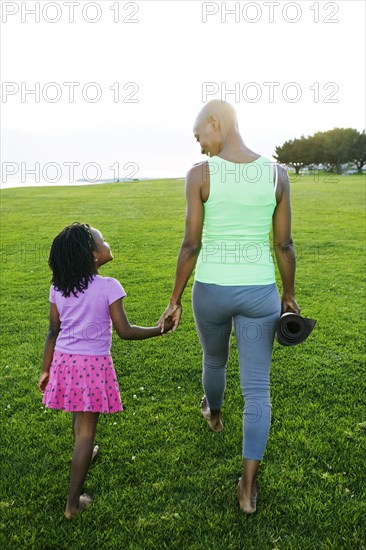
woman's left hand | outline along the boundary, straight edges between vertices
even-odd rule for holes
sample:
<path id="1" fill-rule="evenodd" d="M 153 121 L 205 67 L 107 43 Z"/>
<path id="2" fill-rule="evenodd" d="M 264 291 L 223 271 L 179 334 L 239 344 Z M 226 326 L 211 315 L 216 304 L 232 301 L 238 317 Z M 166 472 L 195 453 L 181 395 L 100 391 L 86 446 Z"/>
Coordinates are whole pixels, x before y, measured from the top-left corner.
<path id="1" fill-rule="evenodd" d="M 164 324 L 164 320 L 168 318 L 170 316 L 173 321 L 173 325 L 172 329 L 173 333 L 177 328 L 179 324 L 182 313 L 182 305 L 180 304 L 172 304 L 170 303 L 167 307 L 164 312 L 161 316 L 157 324 L 157 325 L 161 327 L 162 331 L 163 331 Z"/>

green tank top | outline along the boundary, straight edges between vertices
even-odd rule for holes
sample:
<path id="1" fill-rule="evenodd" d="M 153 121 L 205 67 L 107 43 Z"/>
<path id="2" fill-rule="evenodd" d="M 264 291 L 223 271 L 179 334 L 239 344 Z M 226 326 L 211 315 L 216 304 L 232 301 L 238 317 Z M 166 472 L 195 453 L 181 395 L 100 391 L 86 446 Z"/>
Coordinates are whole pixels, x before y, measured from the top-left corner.
<path id="1" fill-rule="evenodd" d="M 219 285 L 267 285 L 275 282 L 275 273 L 273 259 L 269 244 L 269 234 L 274 210 L 276 206 L 277 166 L 274 175 L 273 162 L 262 156 L 250 163 L 235 163 L 216 156 L 208 160 L 210 183 L 209 197 L 204 206 L 204 219 L 201 249 L 196 263 L 195 280 Z"/>

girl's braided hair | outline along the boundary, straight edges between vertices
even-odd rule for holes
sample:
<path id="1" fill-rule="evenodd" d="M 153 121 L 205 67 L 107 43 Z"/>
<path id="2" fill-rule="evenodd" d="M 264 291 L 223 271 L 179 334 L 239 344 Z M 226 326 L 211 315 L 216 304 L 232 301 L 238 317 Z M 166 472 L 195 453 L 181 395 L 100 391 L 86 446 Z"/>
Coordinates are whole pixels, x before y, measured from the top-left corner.
<path id="1" fill-rule="evenodd" d="M 93 251 L 97 251 L 97 246 L 90 230 L 91 226 L 88 224 L 83 224 L 75 222 L 64 228 L 54 239 L 51 247 L 48 264 L 52 271 L 53 275 L 51 281 L 56 290 L 61 291 L 63 296 L 68 297 L 73 293 L 77 297 L 77 292 L 84 292 L 88 287 L 88 283 L 92 281 L 97 272 L 94 260 Z"/>

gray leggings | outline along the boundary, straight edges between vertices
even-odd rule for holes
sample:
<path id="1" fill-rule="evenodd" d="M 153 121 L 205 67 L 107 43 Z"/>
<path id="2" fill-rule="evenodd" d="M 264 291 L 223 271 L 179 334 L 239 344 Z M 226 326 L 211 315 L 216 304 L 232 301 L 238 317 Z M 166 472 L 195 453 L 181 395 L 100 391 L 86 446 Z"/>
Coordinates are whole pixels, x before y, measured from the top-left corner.
<path id="1" fill-rule="evenodd" d="M 262 460 L 269 434 L 271 418 L 270 387 L 270 366 L 275 328 L 281 312 L 281 300 L 276 284 L 244 286 L 224 286 L 199 282 L 195 280 L 192 291 L 192 303 L 196 326 L 203 351 L 203 370 L 202 379 L 204 391 L 210 408 L 214 410 L 222 408 L 223 398 L 226 382 L 226 365 L 229 353 L 230 337 L 233 321 L 238 349 L 240 368 L 240 383 L 245 403 L 243 417 L 243 458 Z"/>

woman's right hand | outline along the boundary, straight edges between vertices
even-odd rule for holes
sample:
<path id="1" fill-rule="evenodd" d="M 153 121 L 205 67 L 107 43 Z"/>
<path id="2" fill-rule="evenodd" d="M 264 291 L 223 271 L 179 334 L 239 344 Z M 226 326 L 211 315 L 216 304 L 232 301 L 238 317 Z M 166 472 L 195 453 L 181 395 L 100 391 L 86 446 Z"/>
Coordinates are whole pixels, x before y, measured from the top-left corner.
<path id="1" fill-rule="evenodd" d="M 300 314 L 301 309 L 297 303 L 293 294 L 287 294 L 283 293 L 282 295 L 281 306 L 281 315 L 284 313 L 288 312 L 292 312 L 298 314 Z"/>
<path id="2" fill-rule="evenodd" d="M 161 334 L 165 334 L 169 332 L 173 329 L 174 323 L 172 317 L 168 316 L 170 317 L 166 317 L 163 322 L 163 326 L 159 328 L 163 328 L 162 329 L 160 332 Z"/>
<path id="3" fill-rule="evenodd" d="M 164 322 L 169 316 L 172 319 L 173 323 L 172 331 L 174 332 L 177 328 L 179 324 L 182 313 L 182 305 L 180 304 L 174 304 L 174 305 L 170 303 L 167 307 L 164 312 L 161 316 L 157 324 L 161 327 L 161 332 L 163 332 Z"/>

